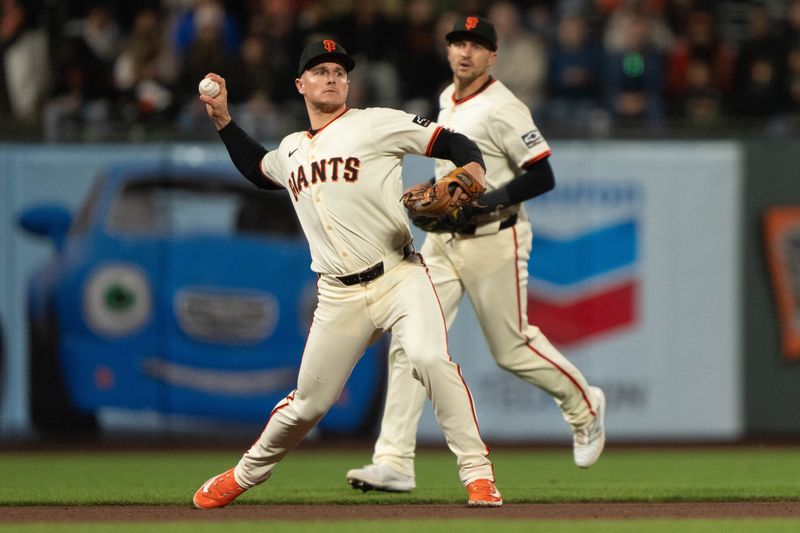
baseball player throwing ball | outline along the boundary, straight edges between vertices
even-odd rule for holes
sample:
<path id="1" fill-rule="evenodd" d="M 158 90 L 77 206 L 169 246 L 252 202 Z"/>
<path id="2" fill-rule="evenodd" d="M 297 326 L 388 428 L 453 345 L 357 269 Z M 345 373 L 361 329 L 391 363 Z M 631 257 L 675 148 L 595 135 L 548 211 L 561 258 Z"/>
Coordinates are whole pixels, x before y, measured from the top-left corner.
<path id="1" fill-rule="evenodd" d="M 206 481 L 194 495 L 194 506 L 205 509 L 226 506 L 244 491 L 267 480 L 276 465 L 325 414 L 338 397 L 353 368 L 370 343 L 389 330 L 406 353 L 411 372 L 430 399 L 449 446 L 457 458 L 460 477 L 467 489 L 469 506 L 500 506 L 503 500 L 495 485 L 488 449 L 480 437 L 470 393 L 457 366 L 448 354 L 446 326 L 436 292 L 420 256 L 414 252 L 407 219 L 400 200 L 402 193 L 401 165 L 404 154 L 417 154 L 449 160 L 478 184 L 474 191 L 465 186 L 452 191 L 452 207 L 476 199 L 484 182 L 484 164 L 478 147 L 464 135 L 453 133 L 426 119 L 388 108 L 353 109 L 347 108 L 348 73 L 356 64 L 343 47 L 331 39 L 309 44 L 302 53 L 295 85 L 305 101 L 312 129 L 287 135 L 276 150 L 268 152 L 237 126 L 228 113 L 226 81 L 214 73 L 206 75 L 221 86 L 217 97 L 200 96 L 236 167 L 251 182 L 264 189 L 287 188 L 310 247 L 313 270 L 319 274 L 317 303 L 299 371 L 297 387 L 275 406 L 260 436 L 235 467 Z"/>
<path id="2" fill-rule="evenodd" d="M 530 110 L 487 71 L 496 59 L 497 41 L 494 26 L 485 18 L 470 16 L 459 19 L 448 35 L 448 56 L 454 82 L 441 93 L 439 123 L 476 141 L 486 161 L 487 192 L 481 199 L 481 208 L 465 206 L 454 215 L 434 217 L 410 215 L 414 223 L 429 232 L 421 250 L 440 299 L 448 326 L 452 324 L 464 293 L 468 294 L 497 364 L 552 395 L 573 430 L 574 462 L 585 469 L 596 462 L 603 450 L 605 441 L 604 423 L 605 397 L 598 387 L 590 387 L 582 374 L 553 346 L 538 328 L 529 324 L 526 310 L 528 266 L 532 235 L 530 225 L 519 203 L 553 189 L 554 179 L 548 158 L 552 151 L 532 120 Z M 415 488 L 414 459 L 417 426 L 423 407 L 424 391 L 413 378 L 401 339 L 395 337 L 390 348 L 388 389 L 380 435 L 375 446 L 372 464 L 347 472 L 346 479 L 354 488 L 407 492 Z M 436 161 L 436 176 L 442 178 L 453 166 L 446 161 Z"/>

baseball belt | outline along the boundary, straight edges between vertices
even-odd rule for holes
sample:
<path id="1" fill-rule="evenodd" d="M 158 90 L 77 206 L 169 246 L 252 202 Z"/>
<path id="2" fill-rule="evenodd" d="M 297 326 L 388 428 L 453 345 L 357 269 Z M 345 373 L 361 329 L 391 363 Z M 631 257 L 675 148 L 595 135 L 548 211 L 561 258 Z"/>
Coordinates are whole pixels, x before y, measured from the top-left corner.
<path id="1" fill-rule="evenodd" d="M 385 265 L 388 261 L 384 260 L 358 273 L 335 277 L 344 285 L 349 286 L 361 283 L 366 283 L 375 279 L 383 275 L 385 271 L 390 269 L 400 262 Z M 402 248 L 402 260 L 408 257 L 415 252 L 413 244 L 408 244 Z"/>
<path id="2" fill-rule="evenodd" d="M 518 214 L 513 214 L 501 222 L 499 226 L 498 231 L 505 229 L 512 226 L 517 222 L 518 218 Z M 480 226 L 479 224 L 468 224 L 458 231 L 459 234 L 468 235 L 474 235 Z"/>

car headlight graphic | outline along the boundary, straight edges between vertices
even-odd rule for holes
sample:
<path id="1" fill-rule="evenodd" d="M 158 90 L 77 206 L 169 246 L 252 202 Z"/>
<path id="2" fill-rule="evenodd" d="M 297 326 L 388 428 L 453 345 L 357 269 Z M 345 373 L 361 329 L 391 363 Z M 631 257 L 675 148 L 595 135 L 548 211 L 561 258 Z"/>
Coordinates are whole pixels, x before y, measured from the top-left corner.
<path id="1" fill-rule="evenodd" d="M 84 317 L 90 328 L 99 335 L 117 337 L 131 334 L 146 323 L 152 311 L 152 296 L 149 282 L 144 272 L 134 265 L 116 263 L 102 265 L 90 274 L 84 287 L 83 302 Z"/>

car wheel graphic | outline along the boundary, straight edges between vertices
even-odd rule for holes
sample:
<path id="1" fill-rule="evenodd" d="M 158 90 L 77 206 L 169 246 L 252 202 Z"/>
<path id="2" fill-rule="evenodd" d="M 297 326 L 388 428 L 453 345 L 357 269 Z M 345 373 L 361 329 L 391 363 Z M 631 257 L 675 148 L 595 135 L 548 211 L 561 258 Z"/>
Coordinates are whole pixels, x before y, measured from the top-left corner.
<path id="1" fill-rule="evenodd" d="M 93 436 L 98 428 L 95 416 L 90 413 L 82 413 L 75 409 L 67 391 L 58 354 L 58 329 L 52 311 L 45 317 L 29 317 L 29 402 L 31 419 L 35 428 L 48 435 L 83 437 Z"/>

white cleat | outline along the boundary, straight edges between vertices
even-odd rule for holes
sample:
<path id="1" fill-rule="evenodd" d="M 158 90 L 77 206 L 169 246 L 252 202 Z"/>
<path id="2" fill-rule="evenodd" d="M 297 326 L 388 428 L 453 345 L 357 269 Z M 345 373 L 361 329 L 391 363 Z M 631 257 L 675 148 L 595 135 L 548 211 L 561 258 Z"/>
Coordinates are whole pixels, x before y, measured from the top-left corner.
<path id="1" fill-rule="evenodd" d="M 590 387 L 590 390 L 594 393 L 596 402 L 596 414 L 594 420 L 588 427 L 578 430 L 573 430 L 573 448 L 574 460 L 577 466 L 581 468 L 588 468 L 594 464 L 599 458 L 603 451 L 606 439 L 605 436 L 604 421 L 606 402 L 604 393 L 599 387 Z"/>
<path id="2" fill-rule="evenodd" d="M 383 463 L 365 465 L 364 467 L 348 471 L 346 475 L 347 482 L 355 489 L 360 489 L 365 492 L 371 490 L 394 492 L 409 492 L 415 489 L 415 481 L 414 477 L 399 472 L 388 465 Z"/>

